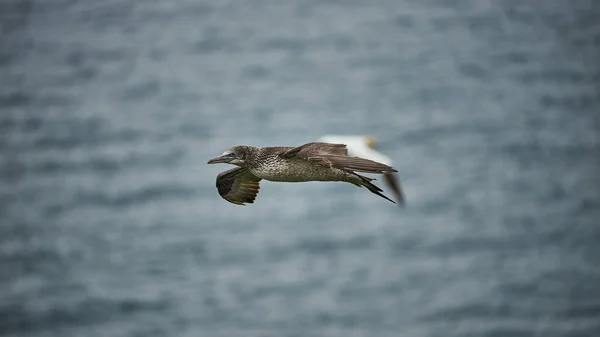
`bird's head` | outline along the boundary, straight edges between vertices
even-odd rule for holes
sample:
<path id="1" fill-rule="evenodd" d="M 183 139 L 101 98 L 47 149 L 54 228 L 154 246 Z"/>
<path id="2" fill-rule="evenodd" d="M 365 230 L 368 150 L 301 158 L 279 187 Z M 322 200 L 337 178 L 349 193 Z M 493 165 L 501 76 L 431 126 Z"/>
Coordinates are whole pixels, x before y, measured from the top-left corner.
<path id="1" fill-rule="evenodd" d="M 364 136 L 364 141 L 367 147 L 368 146 L 370 148 L 374 148 L 377 143 L 377 141 L 376 139 L 372 137 L 367 135 L 368 136 Z"/>
<path id="2" fill-rule="evenodd" d="M 248 157 L 251 151 L 250 147 L 246 146 L 235 146 L 226 150 L 223 154 L 208 161 L 208 164 L 227 163 L 239 166 L 245 166 L 245 161 Z"/>

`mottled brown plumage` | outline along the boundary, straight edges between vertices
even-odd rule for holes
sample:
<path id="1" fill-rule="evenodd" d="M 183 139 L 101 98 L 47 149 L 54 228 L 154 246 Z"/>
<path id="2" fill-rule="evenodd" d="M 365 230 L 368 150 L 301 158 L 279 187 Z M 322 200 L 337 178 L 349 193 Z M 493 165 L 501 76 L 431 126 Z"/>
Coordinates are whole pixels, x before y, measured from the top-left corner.
<path id="1" fill-rule="evenodd" d="M 316 143 L 309 143 L 296 147 L 264 147 L 236 146 L 229 149 L 217 158 L 212 159 L 207 163 L 229 163 L 240 167 L 218 174 L 216 185 L 220 195 L 228 201 L 236 204 L 253 203 L 259 190 L 259 183 L 260 179 L 283 182 L 330 181 L 339 181 L 351 183 L 357 186 L 365 186 L 372 192 L 390 201 L 394 202 L 383 194 L 381 189 L 371 183 L 373 179 L 357 174 L 356 172 L 379 174 L 397 172 L 393 168 L 384 164 L 361 158 L 348 156 L 346 146 L 342 144 Z"/>

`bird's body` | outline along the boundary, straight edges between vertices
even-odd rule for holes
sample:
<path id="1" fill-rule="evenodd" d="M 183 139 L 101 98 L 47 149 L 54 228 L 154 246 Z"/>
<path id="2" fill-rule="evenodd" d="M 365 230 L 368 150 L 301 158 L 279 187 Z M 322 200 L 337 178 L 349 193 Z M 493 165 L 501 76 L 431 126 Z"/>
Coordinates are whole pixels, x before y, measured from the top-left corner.
<path id="1" fill-rule="evenodd" d="M 355 176 L 343 170 L 316 164 L 303 158 L 293 157 L 284 159 L 279 155 L 294 148 L 292 147 L 263 147 L 257 149 L 255 160 L 249 163 L 247 167 L 250 172 L 257 177 L 266 180 L 277 182 L 297 182 L 320 181 L 341 181 L 354 180 Z"/>
<path id="2" fill-rule="evenodd" d="M 365 177 L 355 172 L 362 172 L 380 174 L 387 172 L 396 172 L 393 168 L 384 164 L 361 158 L 348 156 L 346 146 L 342 144 L 316 143 L 310 143 L 297 147 L 264 147 L 236 146 L 226 151 L 219 157 L 213 159 L 208 163 L 230 163 L 240 167 L 220 173 L 217 178 L 217 187 L 221 196 L 232 203 L 240 204 L 253 202 L 258 192 L 260 179 L 278 182 L 336 181 L 348 182 L 358 186 L 365 186 L 372 192 L 388 200 L 394 202 L 381 193 L 381 189 L 371 183 L 373 179 Z"/>

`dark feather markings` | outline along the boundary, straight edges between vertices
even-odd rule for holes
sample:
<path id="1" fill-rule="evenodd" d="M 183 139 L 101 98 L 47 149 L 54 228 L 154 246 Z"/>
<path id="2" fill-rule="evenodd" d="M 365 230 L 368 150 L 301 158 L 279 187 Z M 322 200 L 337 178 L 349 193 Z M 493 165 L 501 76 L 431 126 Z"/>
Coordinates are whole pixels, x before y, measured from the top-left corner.
<path id="1" fill-rule="evenodd" d="M 216 186 L 221 197 L 230 202 L 239 205 L 244 205 L 244 203 L 253 203 L 259 191 L 259 183 L 261 179 L 255 176 L 245 168 L 238 167 L 221 173 L 217 176 L 216 182 Z"/>

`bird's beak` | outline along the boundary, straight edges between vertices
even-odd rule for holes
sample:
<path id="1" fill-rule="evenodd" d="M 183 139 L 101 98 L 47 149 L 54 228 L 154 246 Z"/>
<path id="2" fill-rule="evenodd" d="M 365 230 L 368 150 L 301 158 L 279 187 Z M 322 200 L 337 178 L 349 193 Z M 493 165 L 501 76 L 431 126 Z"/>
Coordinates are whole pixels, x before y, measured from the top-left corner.
<path id="1" fill-rule="evenodd" d="M 227 163 L 231 161 L 232 160 L 231 156 L 226 155 L 222 155 L 209 160 L 207 163 L 208 164 L 223 163 Z"/>

